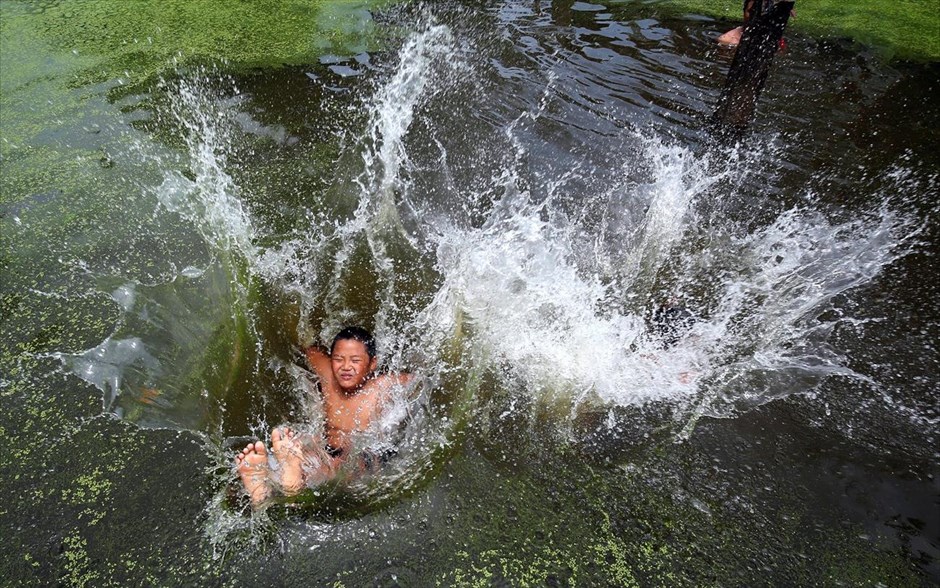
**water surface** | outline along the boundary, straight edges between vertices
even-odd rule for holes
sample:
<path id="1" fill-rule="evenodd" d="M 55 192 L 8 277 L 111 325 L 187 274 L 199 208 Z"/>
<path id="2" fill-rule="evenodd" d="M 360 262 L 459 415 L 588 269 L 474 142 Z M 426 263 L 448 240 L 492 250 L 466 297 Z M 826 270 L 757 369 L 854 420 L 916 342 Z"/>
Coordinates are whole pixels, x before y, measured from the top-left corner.
<path id="1" fill-rule="evenodd" d="M 454 3 L 357 13 L 386 45 L 331 49 L 307 63 L 249 69 L 225 62 L 189 63 L 162 73 L 88 79 L 85 48 L 75 53 L 38 33 L 42 3 L 3 3 L 4 15 L 23 27 L 3 29 L 2 375 L 5 489 L 12 498 L 2 512 L 12 557 L 3 575 L 29 583 L 104 584 L 517 585 L 922 585 L 938 581 L 938 288 L 931 274 L 936 247 L 937 67 L 887 62 L 854 46 L 797 37 L 777 60 L 751 133 L 737 145 L 716 145 L 705 126 L 731 57 L 713 46 L 719 24 L 695 16 L 659 21 L 642 4 Z M 309 421 L 318 414 L 296 364 L 296 348 L 325 341 L 350 322 L 376 330 L 386 368 L 417 372 L 424 393 L 412 411 L 398 459 L 376 477 L 308 494 L 302 506 L 278 505 L 252 516 L 232 498 L 231 446 L 247 434 L 265 438 L 272 424 Z M 691 330 L 670 346 L 650 323 L 663 304 L 681 304 L 697 317 Z"/>

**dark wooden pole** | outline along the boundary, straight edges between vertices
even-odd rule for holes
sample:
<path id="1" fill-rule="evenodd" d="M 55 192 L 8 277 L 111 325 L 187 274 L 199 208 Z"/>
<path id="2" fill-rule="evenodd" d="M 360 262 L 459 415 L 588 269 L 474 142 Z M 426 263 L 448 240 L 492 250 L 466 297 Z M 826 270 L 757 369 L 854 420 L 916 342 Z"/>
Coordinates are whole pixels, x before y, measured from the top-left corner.
<path id="1" fill-rule="evenodd" d="M 768 76 L 770 65 L 780 46 L 782 36 L 795 2 L 784 0 L 754 0 L 745 12 L 747 20 L 715 112 L 710 119 L 720 134 L 736 135 L 746 127 L 753 117 L 757 101 Z"/>

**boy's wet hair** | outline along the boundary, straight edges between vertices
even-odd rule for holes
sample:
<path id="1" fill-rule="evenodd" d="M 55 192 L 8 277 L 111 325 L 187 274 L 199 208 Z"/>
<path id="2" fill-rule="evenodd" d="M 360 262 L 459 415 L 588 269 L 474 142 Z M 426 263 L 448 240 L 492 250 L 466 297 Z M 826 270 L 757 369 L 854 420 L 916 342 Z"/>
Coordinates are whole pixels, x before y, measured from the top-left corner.
<path id="1" fill-rule="evenodd" d="M 674 345 L 691 330 L 696 321 L 695 315 L 684 307 L 676 305 L 666 305 L 657 309 L 653 314 L 651 323 L 653 332 L 657 334 L 663 343 L 663 347 L 668 349 Z"/>
<path id="2" fill-rule="evenodd" d="M 376 357 L 376 345 L 374 337 L 368 330 L 358 326 L 350 326 L 342 329 L 334 338 L 330 348 L 331 356 L 338 342 L 342 340 L 356 340 L 363 344 L 366 348 L 367 353 L 370 359 Z"/>

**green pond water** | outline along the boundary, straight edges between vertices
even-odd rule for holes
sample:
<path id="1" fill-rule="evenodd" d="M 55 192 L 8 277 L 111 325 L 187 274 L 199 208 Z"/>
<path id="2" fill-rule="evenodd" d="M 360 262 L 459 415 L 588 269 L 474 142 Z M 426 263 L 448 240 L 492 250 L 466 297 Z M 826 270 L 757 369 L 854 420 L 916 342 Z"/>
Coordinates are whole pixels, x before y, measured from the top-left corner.
<path id="1" fill-rule="evenodd" d="M 713 41 L 733 23 L 738 6 L 669 2 L 280 2 L 1 1 L 0 18 L 0 416 L 4 585 L 311 586 L 925 586 L 940 583 L 940 401 L 940 293 L 936 279 L 940 106 L 936 38 L 920 29 L 908 45 L 854 14 L 837 27 L 823 5 L 808 6 L 787 34 L 789 49 L 777 57 L 751 132 L 737 145 L 715 145 L 706 127 L 732 56 Z M 345 323 L 375 330 L 384 367 L 417 374 L 420 394 L 399 427 L 398 456 L 374 476 L 319 487 L 255 513 L 246 507 L 232 463 L 234 449 L 278 424 L 317 421 L 296 353 L 306 344 L 325 343 Z M 696 317 L 688 333 L 669 345 L 652 319 L 663 303 L 680 304 Z M 924 2 L 907 12 L 885 11 L 886 24 L 922 14 Z"/>

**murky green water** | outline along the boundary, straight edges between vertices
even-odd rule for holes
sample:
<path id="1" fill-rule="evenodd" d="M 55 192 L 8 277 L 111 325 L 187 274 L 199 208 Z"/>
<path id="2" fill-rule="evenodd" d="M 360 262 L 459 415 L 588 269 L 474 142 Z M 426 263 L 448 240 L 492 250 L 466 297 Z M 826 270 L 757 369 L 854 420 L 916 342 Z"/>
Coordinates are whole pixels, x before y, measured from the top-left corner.
<path id="1" fill-rule="evenodd" d="M 778 56 L 751 136 L 736 148 L 715 147 L 702 124 L 716 101 L 730 57 L 712 45 L 721 24 L 692 16 L 659 21 L 643 3 L 452 3 L 400 7 L 366 3 L 286 3 L 267 13 L 251 4 L 0 2 L 0 189 L 0 374 L 4 559 L 1 575 L 9 585 L 575 585 L 579 586 L 926 585 L 938 582 L 938 289 L 932 273 L 937 246 L 937 65 L 892 62 L 848 44 L 791 36 L 789 52 Z M 252 516 L 238 500 L 230 449 L 249 434 L 265 438 L 272 424 L 306 421 L 313 410 L 294 364 L 297 347 L 328 338 L 347 322 L 375 328 L 387 366 L 418 373 L 425 393 L 387 470 L 358 484 L 329 486 Z M 648 323 L 655 308 L 674 297 L 698 316 L 691 334 L 667 349 Z"/>

